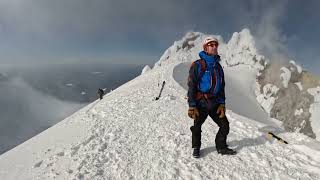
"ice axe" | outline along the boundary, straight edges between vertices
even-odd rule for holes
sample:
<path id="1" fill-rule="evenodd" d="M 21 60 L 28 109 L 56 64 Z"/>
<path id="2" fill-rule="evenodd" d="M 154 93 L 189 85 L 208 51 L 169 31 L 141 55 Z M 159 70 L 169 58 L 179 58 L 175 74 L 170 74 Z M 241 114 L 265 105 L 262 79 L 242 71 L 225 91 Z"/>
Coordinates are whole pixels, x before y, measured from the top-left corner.
<path id="1" fill-rule="evenodd" d="M 288 142 L 277 136 L 271 132 L 268 132 L 267 137 L 270 139 L 274 138 L 278 140 L 280 142 L 286 144 L 288 144 Z"/>
<path id="2" fill-rule="evenodd" d="M 161 97 L 161 94 L 163 90 L 165 83 L 165 81 L 163 81 L 161 89 L 159 95 L 154 99 L 157 100 Z"/>

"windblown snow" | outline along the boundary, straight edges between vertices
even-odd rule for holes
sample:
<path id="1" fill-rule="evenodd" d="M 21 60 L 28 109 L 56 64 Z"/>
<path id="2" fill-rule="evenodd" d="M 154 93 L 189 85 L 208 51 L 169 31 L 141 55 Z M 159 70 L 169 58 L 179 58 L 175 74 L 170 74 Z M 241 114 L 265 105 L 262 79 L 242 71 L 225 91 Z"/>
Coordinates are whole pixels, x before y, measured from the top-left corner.
<path id="1" fill-rule="evenodd" d="M 188 34 L 181 40 L 174 43 L 164 54 L 151 70 L 145 72 L 141 75 L 111 92 L 105 95 L 104 99 L 95 101 L 59 123 L 31 139 L 0 156 L 0 179 L 129 179 L 320 179 L 320 147 L 319 142 L 300 133 L 293 133 L 285 132 L 282 127 L 275 124 L 266 124 L 255 118 L 252 112 L 261 109 L 258 103 L 254 104 L 255 96 L 255 81 L 251 80 L 259 70 L 264 67 L 259 55 L 244 51 L 243 56 L 236 53 L 223 53 L 232 50 L 232 44 L 224 43 L 220 36 L 216 36 L 221 42 L 221 55 L 228 60 L 222 61 L 226 74 L 232 82 L 238 82 L 238 89 L 229 88 L 227 95 L 227 116 L 230 122 L 230 131 L 227 143 L 239 153 L 233 156 L 222 156 L 215 151 L 214 138 L 219 128 L 209 117 L 204 124 L 202 131 L 202 141 L 201 158 L 197 159 L 192 158 L 191 139 L 190 127 L 193 122 L 187 115 L 188 106 L 185 98 L 186 90 L 183 86 L 185 82 L 180 73 L 187 70 L 180 69 L 182 63 L 190 62 L 198 58 L 197 54 L 201 48 L 201 41 L 206 35 L 192 32 Z M 240 47 L 235 45 L 237 51 L 253 48 L 248 29 L 234 35 L 237 41 L 244 45 Z M 269 130 L 289 142 L 288 146 L 265 136 Z M 254 110 L 250 111 L 238 111 L 246 107 L 246 103 L 229 102 L 243 99 Z M 159 100 L 153 100 L 158 95 L 162 81 L 166 81 L 165 87 Z M 242 95 L 247 91 L 247 96 L 228 98 L 234 92 Z M 269 96 L 267 90 L 277 91 L 270 86 L 263 95 Z M 238 57 L 242 60 L 237 62 L 231 57 Z M 234 105 L 228 109 L 228 103 Z M 250 41 L 245 43 L 241 41 Z"/>

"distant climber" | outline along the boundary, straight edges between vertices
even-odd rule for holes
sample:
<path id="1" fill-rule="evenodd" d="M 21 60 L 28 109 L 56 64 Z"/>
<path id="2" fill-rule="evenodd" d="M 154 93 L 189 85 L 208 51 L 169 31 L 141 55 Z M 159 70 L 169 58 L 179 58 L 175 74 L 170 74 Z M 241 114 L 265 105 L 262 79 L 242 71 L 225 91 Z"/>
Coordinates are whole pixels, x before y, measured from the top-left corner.
<path id="1" fill-rule="evenodd" d="M 225 114 L 226 111 L 225 106 L 225 87 L 224 72 L 222 67 L 219 62 L 221 57 L 218 54 L 218 46 L 219 44 L 217 39 L 212 37 L 207 37 L 203 43 L 203 51 L 199 52 L 200 59 L 193 62 L 189 70 L 188 83 L 188 106 L 189 104 L 188 116 L 194 120 L 194 125 L 190 127 L 192 134 L 192 141 L 193 155 L 196 159 L 200 157 L 201 138 L 201 127 L 209 115 L 219 127 L 218 133 L 216 134 L 215 141 L 216 148 L 218 153 L 223 155 L 225 154 L 232 155 L 236 154 L 236 150 L 230 149 L 226 143 L 229 132 L 229 122 Z"/>
<path id="2" fill-rule="evenodd" d="M 100 100 L 103 99 L 103 96 L 105 93 L 103 89 L 99 88 L 98 91 L 98 93 Z"/>

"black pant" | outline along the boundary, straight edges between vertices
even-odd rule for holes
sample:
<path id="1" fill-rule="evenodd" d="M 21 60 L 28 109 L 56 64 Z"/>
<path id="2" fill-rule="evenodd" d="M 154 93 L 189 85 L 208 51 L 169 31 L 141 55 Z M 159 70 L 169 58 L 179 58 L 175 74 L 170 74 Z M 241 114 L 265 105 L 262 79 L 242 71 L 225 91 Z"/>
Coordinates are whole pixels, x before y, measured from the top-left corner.
<path id="1" fill-rule="evenodd" d="M 203 108 L 198 108 L 199 112 L 199 117 L 197 117 L 194 121 L 194 126 L 191 126 L 190 128 L 192 132 L 192 148 L 200 148 L 201 146 L 201 127 L 209 115 L 213 120 L 219 127 L 218 133 L 216 135 L 215 139 L 216 149 L 221 149 L 226 147 L 226 144 L 227 136 L 229 133 L 229 122 L 226 116 L 222 118 L 218 118 L 220 114 L 215 113 L 217 112 L 218 105 L 216 105 L 209 109 Z"/>

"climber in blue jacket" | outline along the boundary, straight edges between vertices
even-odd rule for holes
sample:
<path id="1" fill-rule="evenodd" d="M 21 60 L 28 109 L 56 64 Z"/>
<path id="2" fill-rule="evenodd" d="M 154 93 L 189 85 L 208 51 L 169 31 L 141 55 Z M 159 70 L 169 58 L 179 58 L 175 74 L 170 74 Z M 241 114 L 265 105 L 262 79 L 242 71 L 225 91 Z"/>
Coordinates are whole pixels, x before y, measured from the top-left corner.
<path id="1" fill-rule="evenodd" d="M 236 154 L 236 150 L 229 149 L 226 143 L 227 137 L 229 133 L 229 122 L 225 114 L 226 111 L 225 106 L 225 82 L 223 69 L 219 62 L 221 57 L 218 54 L 218 49 L 219 43 L 217 39 L 213 37 L 207 37 L 203 43 L 203 51 L 199 52 L 200 59 L 193 62 L 189 70 L 188 85 L 188 103 L 189 105 L 188 116 L 194 120 L 194 125 L 190 128 L 192 132 L 192 140 L 193 156 L 197 158 L 200 157 L 201 137 L 201 126 L 209 115 L 219 127 L 219 129 L 215 139 L 216 148 L 218 153 L 223 155 L 226 154 L 231 155 Z"/>

